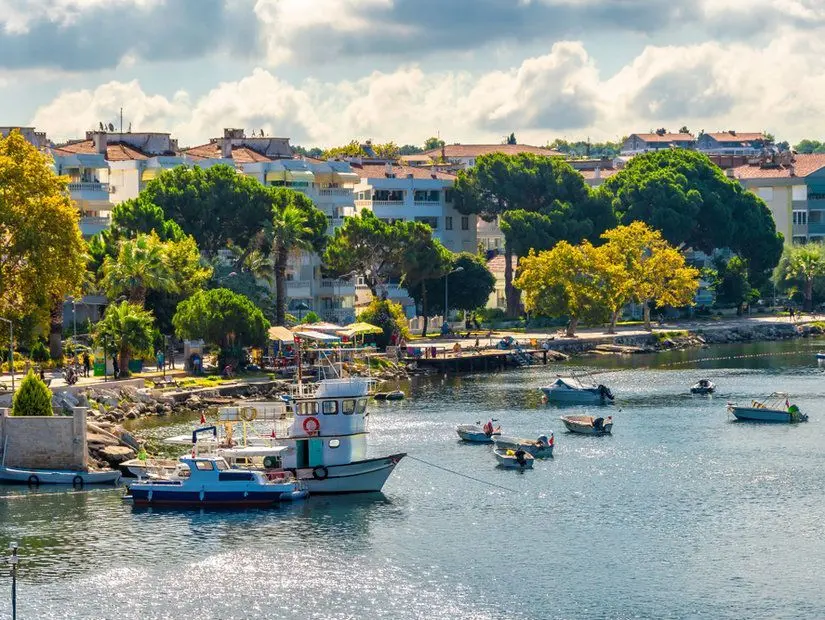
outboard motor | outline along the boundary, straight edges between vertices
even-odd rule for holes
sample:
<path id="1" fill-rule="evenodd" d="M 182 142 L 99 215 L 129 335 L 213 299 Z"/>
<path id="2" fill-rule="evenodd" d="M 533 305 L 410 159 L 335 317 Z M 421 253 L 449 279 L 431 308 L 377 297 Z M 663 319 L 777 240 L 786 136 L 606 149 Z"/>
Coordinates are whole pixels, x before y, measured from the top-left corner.
<path id="1" fill-rule="evenodd" d="M 524 466 L 526 462 L 525 454 L 525 450 L 519 449 L 515 451 L 515 457 L 516 461 L 520 466 Z"/>
<path id="2" fill-rule="evenodd" d="M 599 392 L 601 396 L 610 400 L 614 400 L 614 396 L 608 387 L 600 383 L 598 387 Z"/>
<path id="3" fill-rule="evenodd" d="M 603 430 L 604 420 L 604 418 L 600 417 L 593 419 L 593 426 L 595 429 L 600 431 Z"/>

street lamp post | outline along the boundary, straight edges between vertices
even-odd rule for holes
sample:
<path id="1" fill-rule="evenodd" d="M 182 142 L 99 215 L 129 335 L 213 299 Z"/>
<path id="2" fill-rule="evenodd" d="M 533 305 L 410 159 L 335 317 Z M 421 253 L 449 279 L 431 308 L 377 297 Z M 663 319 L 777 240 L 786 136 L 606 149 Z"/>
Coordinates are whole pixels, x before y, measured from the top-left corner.
<path id="1" fill-rule="evenodd" d="M 0 317 L 0 321 L 4 322 L 9 324 L 10 336 L 10 343 L 9 356 L 10 368 L 12 384 L 12 392 L 16 391 L 15 390 L 15 381 L 14 358 L 13 356 L 14 348 L 13 325 L 11 321 L 7 319 Z"/>
<path id="2" fill-rule="evenodd" d="M 303 312 L 310 309 L 310 308 L 306 303 L 302 301 L 296 307 L 296 308 L 299 312 L 298 322 L 301 323 L 302 319 Z"/>
<path id="3" fill-rule="evenodd" d="M 447 323 L 448 319 L 449 306 L 448 305 L 448 276 L 455 273 L 464 271 L 463 267 L 460 266 L 445 274 L 445 292 L 444 315 L 444 322 Z"/>

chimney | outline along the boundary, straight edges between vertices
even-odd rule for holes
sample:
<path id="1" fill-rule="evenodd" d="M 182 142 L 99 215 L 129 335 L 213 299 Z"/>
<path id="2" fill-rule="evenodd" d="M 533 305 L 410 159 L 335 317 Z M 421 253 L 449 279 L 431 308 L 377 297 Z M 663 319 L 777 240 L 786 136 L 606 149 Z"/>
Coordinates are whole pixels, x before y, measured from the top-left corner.
<path id="1" fill-rule="evenodd" d="M 737 135 L 736 134 L 736 131 L 734 130 L 729 130 L 729 134 L 733 136 Z"/>
<path id="2" fill-rule="evenodd" d="M 735 179 L 735 172 L 734 168 L 727 168 L 725 171 L 726 178 L 727 177 L 731 179 Z"/>
<path id="3" fill-rule="evenodd" d="M 600 180 L 601 176 L 601 171 L 600 167 L 597 166 L 594 171 L 594 180 Z"/>
<path id="4" fill-rule="evenodd" d="M 789 173 L 790 177 L 795 177 L 795 167 L 792 163 L 789 167 Z"/>
<path id="5" fill-rule="evenodd" d="M 385 174 L 387 178 L 391 178 L 393 174 L 393 167 L 391 162 L 387 162 L 385 165 Z"/>
<path id="6" fill-rule="evenodd" d="M 101 154 L 106 155 L 108 142 L 106 132 L 100 131 L 92 132 L 92 139 L 95 152 Z"/>

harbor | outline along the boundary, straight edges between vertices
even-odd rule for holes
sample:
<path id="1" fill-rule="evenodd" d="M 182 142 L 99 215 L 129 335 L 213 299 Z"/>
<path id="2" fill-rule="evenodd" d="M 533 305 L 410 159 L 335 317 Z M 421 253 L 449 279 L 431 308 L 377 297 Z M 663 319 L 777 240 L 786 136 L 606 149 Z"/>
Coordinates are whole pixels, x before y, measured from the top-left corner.
<path id="1" fill-rule="evenodd" d="M 401 402 L 369 402 L 369 457 L 408 452 L 378 494 L 314 497 L 265 509 L 135 507 L 123 502 L 123 487 L 81 490 L 0 486 L 1 546 L 17 539 L 21 557 L 18 599 L 19 617 L 59 617 L 67 607 L 78 617 L 119 617 L 125 614 L 156 618 L 187 616 L 213 618 L 282 617 L 502 618 L 635 617 L 815 617 L 825 614 L 815 571 L 798 571 L 798 557 L 817 557 L 824 552 L 817 516 L 825 507 L 817 489 L 822 488 L 822 370 L 816 359 L 821 340 L 726 345 L 632 356 L 602 356 L 500 372 L 417 377 L 400 385 L 408 397 Z M 555 432 L 553 458 L 537 459 L 529 472 L 498 468 L 492 446 L 461 443 L 454 427 L 495 418 L 505 434 L 520 438 Z M 616 405 L 559 407 L 542 403 L 542 388 L 557 374 L 588 370 L 615 393 Z M 781 388 L 811 419 L 800 426 L 736 423 L 726 409 L 727 401 L 745 402 Z M 184 434 L 199 425 L 198 414 L 131 420 L 130 429 L 137 437 L 167 437 Z M 560 415 L 607 413 L 615 419 L 612 435 L 589 437 L 565 433 Z M 718 388 L 713 396 L 690 395 L 690 388 L 701 377 L 709 377 Z M 611 594 L 594 601 L 582 596 L 582 578 Z M 361 586 L 352 588 L 343 575 L 358 575 Z M 502 573 L 502 560 L 514 568 Z"/>

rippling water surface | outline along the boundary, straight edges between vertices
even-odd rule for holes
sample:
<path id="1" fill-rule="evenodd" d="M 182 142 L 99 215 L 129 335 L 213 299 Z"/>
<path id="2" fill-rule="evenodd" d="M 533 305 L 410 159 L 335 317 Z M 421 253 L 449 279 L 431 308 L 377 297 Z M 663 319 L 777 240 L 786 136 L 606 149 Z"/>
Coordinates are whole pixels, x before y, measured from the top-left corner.
<path id="1" fill-rule="evenodd" d="M 567 435 L 557 417 L 563 411 L 542 405 L 537 388 L 548 381 L 558 367 L 423 380 L 410 388 L 411 398 L 400 403 L 374 403 L 370 414 L 372 455 L 401 451 L 510 489 L 492 488 L 407 459 L 400 464 L 380 497 L 314 498 L 278 509 L 235 512 L 134 509 L 121 501 L 122 490 L 71 492 L 0 487 L 0 549 L 17 539 L 23 558 L 19 596 L 20 618 L 613 618 L 825 618 L 825 540 L 821 518 L 825 511 L 825 381 L 812 355 L 817 343 L 807 342 L 735 346 L 641 357 L 587 359 L 617 395 L 614 436 L 596 438 Z M 490 447 L 459 444 L 454 425 L 497 417 L 507 433 L 532 437 L 554 429 L 557 455 L 524 473 L 496 469 Z M 788 391 L 812 421 L 794 427 L 733 423 L 724 411 L 726 400 L 745 400 L 776 390 Z M 721 393 L 711 398 L 689 396 L 687 387 L 704 375 L 717 382 Z M 0 617 L 8 617 L 7 578 L 0 579 Z"/>

